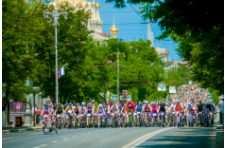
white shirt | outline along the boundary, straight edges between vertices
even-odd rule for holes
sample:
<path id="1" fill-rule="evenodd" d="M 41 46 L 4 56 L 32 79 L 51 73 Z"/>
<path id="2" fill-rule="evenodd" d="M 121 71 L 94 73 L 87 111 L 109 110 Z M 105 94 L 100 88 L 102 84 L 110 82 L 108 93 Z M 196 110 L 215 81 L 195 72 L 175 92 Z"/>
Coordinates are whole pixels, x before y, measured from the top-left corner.
<path id="1" fill-rule="evenodd" d="M 34 107 L 32 107 L 32 112 L 34 115 Z M 35 113 L 37 109 L 35 106 Z"/>

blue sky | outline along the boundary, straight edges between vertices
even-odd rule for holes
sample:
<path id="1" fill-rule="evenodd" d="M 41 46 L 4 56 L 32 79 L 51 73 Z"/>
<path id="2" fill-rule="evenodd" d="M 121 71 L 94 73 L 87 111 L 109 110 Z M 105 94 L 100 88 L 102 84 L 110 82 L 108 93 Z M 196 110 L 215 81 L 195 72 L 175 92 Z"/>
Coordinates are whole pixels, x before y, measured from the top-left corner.
<path id="1" fill-rule="evenodd" d="M 106 3 L 105 0 L 99 0 L 100 10 L 99 8 L 100 16 L 100 17 L 103 22 L 103 27 L 102 31 L 106 33 L 109 33 L 109 29 L 110 29 L 113 23 L 113 16 L 115 16 L 115 23 L 118 29 L 119 29 L 119 33 L 117 34 L 117 38 L 120 38 L 126 41 L 138 40 L 140 38 L 147 39 L 147 24 L 141 24 L 141 22 L 143 22 L 142 18 L 134 11 L 140 11 L 139 7 L 141 6 L 139 5 L 134 5 L 126 4 L 126 8 L 121 9 L 117 8 L 114 7 L 114 3 Z M 163 41 L 155 42 L 155 38 L 153 43 L 154 47 L 158 47 L 165 48 L 169 49 L 169 52 L 168 59 L 182 61 L 182 59 L 175 50 L 177 46 L 176 44 L 171 41 Z M 154 37 L 158 36 L 161 34 L 161 30 L 158 24 L 156 23 L 152 23 L 151 26 Z M 92 2 L 92 0 L 87 1 Z"/>
<path id="2" fill-rule="evenodd" d="M 100 10 L 99 8 L 100 16 L 101 20 L 103 21 L 102 32 L 109 33 L 109 29 L 112 27 L 113 21 L 113 16 L 115 16 L 115 23 L 118 29 L 119 29 L 119 33 L 117 34 L 117 38 L 120 38 L 126 41 L 138 40 L 140 38 L 147 39 L 147 24 L 141 24 L 141 22 L 143 22 L 142 18 L 135 12 L 141 10 L 139 9 L 140 5 L 134 5 L 126 4 L 126 7 L 122 9 L 116 8 L 114 7 L 114 3 L 106 3 L 105 0 L 99 0 Z M 171 41 L 163 41 L 155 42 L 155 38 L 153 43 L 154 47 L 158 47 L 165 48 L 169 49 L 169 52 L 168 59 L 173 61 L 174 60 L 182 61 L 182 59 L 175 50 L 176 46 L 176 44 Z M 152 23 L 151 26 L 154 37 L 158 36 L 161 34 L 161 30 L 158 24 L 156 23 Z M 87 0 L 88 2 L 92 2 L 92 0 Z M 97 2 L 96 0 L 94 1 Z"/>

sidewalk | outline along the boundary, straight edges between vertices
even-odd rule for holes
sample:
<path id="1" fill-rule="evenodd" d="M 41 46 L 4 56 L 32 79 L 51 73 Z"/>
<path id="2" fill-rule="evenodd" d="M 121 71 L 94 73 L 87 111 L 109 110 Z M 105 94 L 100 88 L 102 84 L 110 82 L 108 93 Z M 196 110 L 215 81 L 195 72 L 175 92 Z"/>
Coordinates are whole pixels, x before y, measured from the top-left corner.
<path id="1" fill-rule="evenodd" d="M 42 129 L 42 126 L 40 125 L 34 127 L 33 126 L 31 127 L 6 127 L 2 128 L 2 133 L 16 132 L 29 131 L 37 130 Z"/>

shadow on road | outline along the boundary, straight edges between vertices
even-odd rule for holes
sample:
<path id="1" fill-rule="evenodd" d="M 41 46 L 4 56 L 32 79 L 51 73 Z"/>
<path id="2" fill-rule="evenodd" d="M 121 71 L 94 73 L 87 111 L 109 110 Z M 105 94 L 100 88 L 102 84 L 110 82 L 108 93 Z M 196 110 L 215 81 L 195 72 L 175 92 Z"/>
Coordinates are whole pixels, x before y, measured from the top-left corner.
<path id="1" fill-rule="evenodd" d="M 179 147 L 186 148 L 203 148 L 201 147 L 208 148 L 223 148 L 224 146 L 224 137 L 223 132 L 219 132 L 215 133 L 216 131 L 216 129 L 212 128 L 204 128 L 184 129 L 186 128 L 178 130 L 176 128 L 174 131 L 160 134 L 146 141 L 137 148 L 141 148 L 149 147 L 154 148 L 168 148 L 166 147 L 175 148 L 181 148 Z"/>

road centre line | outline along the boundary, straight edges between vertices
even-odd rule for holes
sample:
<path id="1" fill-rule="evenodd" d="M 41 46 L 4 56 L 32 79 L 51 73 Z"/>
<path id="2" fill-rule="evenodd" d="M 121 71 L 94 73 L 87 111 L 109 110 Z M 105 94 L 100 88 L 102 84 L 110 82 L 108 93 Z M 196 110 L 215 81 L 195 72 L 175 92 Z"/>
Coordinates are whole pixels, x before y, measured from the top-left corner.
<path id="1" fill-rule="evenodd" d="M 173 127 L 169 128 L 166 128 L 154 131 L 144 135 L 136 139 L 124 146 L 121 148 L 134 148 L 142 143 L 148 139 L 149 139 L 154 136 L 160 133 L 170 129 L 175 128 Z"/>
<path id="2" fill-rule="evenodd" d="M 46 144 L 45 144 L 35 147 L 32 148 L 38 148 L 43 147 L 48 145 Z"/>

